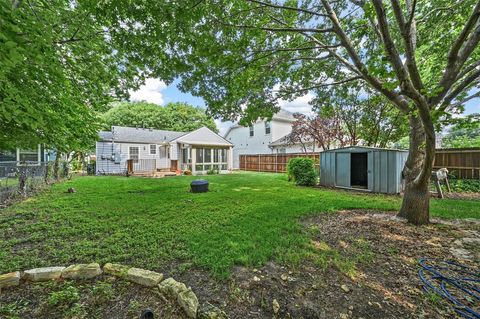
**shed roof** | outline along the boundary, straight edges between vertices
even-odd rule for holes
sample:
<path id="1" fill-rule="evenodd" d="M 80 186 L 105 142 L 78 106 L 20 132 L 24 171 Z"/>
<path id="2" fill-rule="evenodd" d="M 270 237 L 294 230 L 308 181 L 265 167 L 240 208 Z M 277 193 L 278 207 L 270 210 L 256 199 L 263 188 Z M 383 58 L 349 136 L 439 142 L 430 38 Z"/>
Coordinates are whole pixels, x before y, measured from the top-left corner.
<path id="1" fill-rule="evenodd" d="M 347 147 L 342 147 L 334 149 L 327 150 L 321 151 L 324 152 L 333 152 L 342 150 L 346 150 L 350 149 L 352 150 L 356 149 L 375 150 L 393 151 L 402 152 L 408 152 L 408 150 L 392 148 L 381 148 L 377 147 L 361 146 L 345 146 Z"/>

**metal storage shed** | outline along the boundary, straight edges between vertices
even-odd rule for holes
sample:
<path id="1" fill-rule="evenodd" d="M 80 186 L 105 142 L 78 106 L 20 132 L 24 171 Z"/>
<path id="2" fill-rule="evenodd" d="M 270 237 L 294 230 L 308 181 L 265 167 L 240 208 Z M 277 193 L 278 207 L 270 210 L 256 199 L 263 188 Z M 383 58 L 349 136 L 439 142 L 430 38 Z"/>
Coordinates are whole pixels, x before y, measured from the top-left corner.
<path id="1" fill-rule="evenodd" d="M 406 150 L 353 146 L 324 151 L 320 153 L 320 184 L 326 186 L 353 189 L 358 189 L 368 191 L 381 193 L 396 194 L 403 191 L 403 186 L 401 174 L 408 154 Z"/>

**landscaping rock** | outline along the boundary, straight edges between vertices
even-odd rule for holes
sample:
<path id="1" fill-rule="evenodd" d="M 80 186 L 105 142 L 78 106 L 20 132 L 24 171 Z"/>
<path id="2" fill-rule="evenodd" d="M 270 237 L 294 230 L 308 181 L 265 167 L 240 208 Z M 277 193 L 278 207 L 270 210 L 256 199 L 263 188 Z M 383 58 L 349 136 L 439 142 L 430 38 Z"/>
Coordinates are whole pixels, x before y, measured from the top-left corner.
<path id="1" fill-rule="evenodd" d="M 104 265 L 103 268 L 104 273 L 120 277 L 126 277 L 128 272 L 131 267 L 119 264 L 112 263 L 108 263 Z"/>
<path id="2" fill-rule="evenodd" d="M 350 291 L 350 290 L 347 285 L 343 284 L 345 285 L 341 285 L 341 289 L 346 293 L 349 293 Z"/>
<path id="3" fill-rule="evenodd" d="M 160 292 L 167 296 L 171 298 L 176 299 L 178 295 L 180 292 L 188 290 L 188 289 L 184 283 L 178 282 L 172 278 L 167 278 L 158 285 Z"/>
<path id="4" fill-rule="evenodd" d="M 226 313 L 215 306 L 207 302 L 207 303 L 200 308 L 197 313 L 199 319 L 228 319 L 228 317 Z"/>
<path id="5" fill-rule="evenodd" d="M 180 292 L 177 297 L 177 302 L 179 306 L 183 309 L 186 315 L 190 318 L 196 318 L 199 304 L 198 300 L 194 292 L 193 292 L 190 287 L 188 290 Z"/>
<path id="6" fill-rule="evenodd" d="M 38 268 L 27 270 L 24 273 L 23 277 L 27 280 L 36 282 L 37 281 L 46 281 L 54 279 L 58 279 L 61 277 L 62 271 L 66 268 L 64 267 L 46 267 L 44 268 Z"/>
<path id="7" fill-rule="evenodd" d="M 19 285 L 20 277 L 20 272 L 16 271 L 18 272 L 13 272 L 0 275 L 0 289 L 3 288 L 15 286 L 17 286 Z"/>
<path id="8" fill-rule="evenodd" d="M 163 278 L 163 274 L 143 269 L 137 268 L 130 268 L 127 273 L 126 278 L 128 280 L 137 284 L 148 287 L 152 287 L 158 285 Z"/>
<path id="9" fill-rule="evenodd" d="M 168 278 L 160 283 L 158 286 L 161 293 L 177 301 L 178 305 L 183 309 L 186 315 L 190 318 L 196 318 L 199 304 L 196 296 L 193 291 L 184 284 L 175 280 L 172 278 Z"/>
<path id="10" fill-rule="evenodd" d="M 277 315 L 280 309 L 280 306 L 277 300 L 275 299 L 273 299 L 272 304 L 273 311 L 275 315 Z"/>
<path id="11" fill-rule="evenodd" d="M 100 269 L 100 265 L 97 263 L 92 263 L 88 264 L 82 264 L 72 265 L 66 268 L 62 271 L 62 276 L 63 278 L 74 279 L 87 279 L 95 277 L 101 274 L 102 274 L 102 270 Z"/>

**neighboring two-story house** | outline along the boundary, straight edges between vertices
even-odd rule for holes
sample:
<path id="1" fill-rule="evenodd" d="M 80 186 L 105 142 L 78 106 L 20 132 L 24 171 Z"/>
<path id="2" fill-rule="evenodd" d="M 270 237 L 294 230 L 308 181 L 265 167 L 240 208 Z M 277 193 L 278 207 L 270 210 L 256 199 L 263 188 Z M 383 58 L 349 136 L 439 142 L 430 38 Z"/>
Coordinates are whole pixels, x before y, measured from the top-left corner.
<path id="1" fill-rule="evenodd" d="M 239 159 L 241 154 L 261 154 L 284 153 L 295 153 L 305 151 L 301 145 L 290 145 L 286 136 L 291 133 L 292 128 L 292 124 L 295 120 L 293 113 L 282 109 L 274 115 L 270 121 L 260 120 L 256 121 L 253 125 L 246 127 L 236 124 L 230 127 L 225 134 L 225 139 L 233 144 L 233 168 L 239 168 L 240 164 Z M 311 151 L 310 147 L 307 151 Z"/>

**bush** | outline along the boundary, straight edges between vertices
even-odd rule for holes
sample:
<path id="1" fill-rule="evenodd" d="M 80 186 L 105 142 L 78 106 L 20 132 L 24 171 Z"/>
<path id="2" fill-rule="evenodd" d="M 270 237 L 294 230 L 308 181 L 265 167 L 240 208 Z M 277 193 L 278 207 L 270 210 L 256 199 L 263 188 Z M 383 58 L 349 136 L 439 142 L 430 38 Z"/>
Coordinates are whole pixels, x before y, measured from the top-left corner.
<path id="1" fill-rule="evenodd" d="M 449 177 L 449 183 L 452 191 L 455 192 L 480 192 L 480 180 L 472 179 L 450 179 Z M 446 185 L 445 187 L 442 182 L 442 188 L 446 189 Z"/>
<path id="2" fill-rule="evenodd" d="M 305 186 L 314 186 L 317 181 L 317 175 L 315 171 L 314 162 L 312 159 L 303 157 L 297 157 L 289 160 L 287 165 L 287 169 L 288 179 L 295 181 L 296 185 Z"/>

